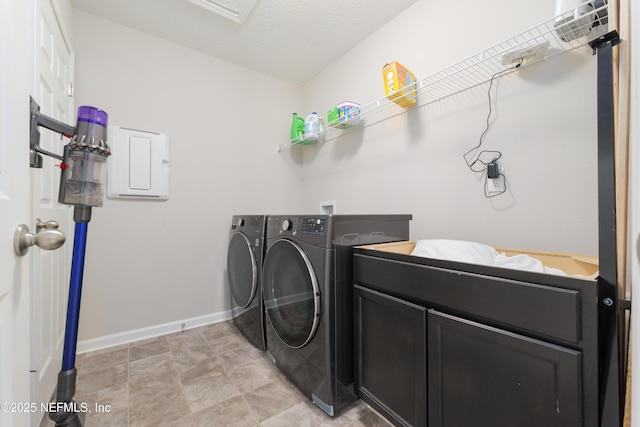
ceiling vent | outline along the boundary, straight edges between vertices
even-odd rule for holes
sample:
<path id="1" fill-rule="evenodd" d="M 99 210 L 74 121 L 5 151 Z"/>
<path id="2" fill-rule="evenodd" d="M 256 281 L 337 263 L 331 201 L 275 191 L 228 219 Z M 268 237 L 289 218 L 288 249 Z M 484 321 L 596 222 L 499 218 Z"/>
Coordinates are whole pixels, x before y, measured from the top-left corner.
<path id="1" fill-rule="evenodd" d="M 243 24 L 255 6 L 258 0 L 187 0 L 190 2 L 226 18 L 239 24 Z"/>

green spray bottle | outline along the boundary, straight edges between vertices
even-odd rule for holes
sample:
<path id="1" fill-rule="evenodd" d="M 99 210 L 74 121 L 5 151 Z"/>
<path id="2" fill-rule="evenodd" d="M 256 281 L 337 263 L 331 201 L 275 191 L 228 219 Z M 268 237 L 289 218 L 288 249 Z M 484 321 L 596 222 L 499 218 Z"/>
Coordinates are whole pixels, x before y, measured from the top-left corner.
<path id="1" fill-rule="evenodd" d="M 294 111 L 290 134 L 290 139 L 293 141 L 298 142 L 302 140 L 304 136 L 304 118 L 296 116 L 298 115 Z"/>

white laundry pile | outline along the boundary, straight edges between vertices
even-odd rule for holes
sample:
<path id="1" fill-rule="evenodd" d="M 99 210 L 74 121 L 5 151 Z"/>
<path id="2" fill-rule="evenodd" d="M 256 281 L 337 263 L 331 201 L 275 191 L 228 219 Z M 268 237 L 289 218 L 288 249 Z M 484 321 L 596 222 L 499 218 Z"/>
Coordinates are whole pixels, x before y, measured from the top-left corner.
<path id="1" fill-rule="evenodd" d="M 548 274 L 563 275 L 568 275 L 559 269 L 544 266 L 540 260 L 525 254 L 521 254 L 513 256 L 508 256 L 487 245 L 468 241 L 440 239 L 427 239 L 425 240 L 417 240 L 416 245 L 411 254 L 417 256 L 452 261 L 484 265 L 503 268 L 523 270 Z"/>

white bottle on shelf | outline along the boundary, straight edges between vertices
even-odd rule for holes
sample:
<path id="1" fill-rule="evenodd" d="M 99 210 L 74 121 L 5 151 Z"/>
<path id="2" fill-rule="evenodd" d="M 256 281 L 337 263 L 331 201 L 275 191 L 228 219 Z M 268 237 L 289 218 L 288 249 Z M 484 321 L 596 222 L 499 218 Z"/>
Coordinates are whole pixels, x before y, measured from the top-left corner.
<path id="1" fill-rule="evenodd" d="M 304 128 L 304 139 L 308 141 L 314 141 L 318 139 L 319 135 L 319 121 L 316 111 L 311 114 L 306 116 Z"/>

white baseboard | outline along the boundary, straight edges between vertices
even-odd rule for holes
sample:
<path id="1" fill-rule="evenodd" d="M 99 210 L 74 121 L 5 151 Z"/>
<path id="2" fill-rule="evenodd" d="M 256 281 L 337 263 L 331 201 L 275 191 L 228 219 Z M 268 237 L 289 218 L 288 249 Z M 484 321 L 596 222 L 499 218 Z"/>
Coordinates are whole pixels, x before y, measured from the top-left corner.
<path id="1" fill-rule="evenodd" d="M 226 311 L 167 323 L 119 333 L 77 342 L 77 353 L 80 354 L 103 349 L 141 340 L 145 339 L 182 331 L 184 326 L 184 330 L 186 330 L 219 322 L 228 320 L 232 318 L 231 310 Z"/>

